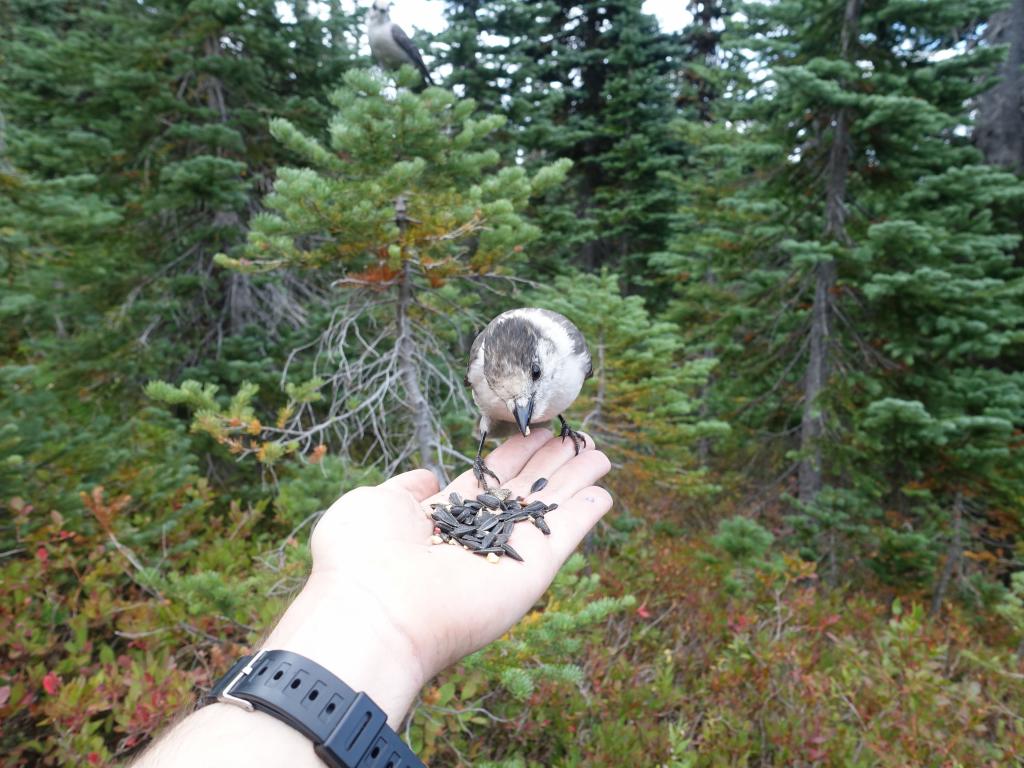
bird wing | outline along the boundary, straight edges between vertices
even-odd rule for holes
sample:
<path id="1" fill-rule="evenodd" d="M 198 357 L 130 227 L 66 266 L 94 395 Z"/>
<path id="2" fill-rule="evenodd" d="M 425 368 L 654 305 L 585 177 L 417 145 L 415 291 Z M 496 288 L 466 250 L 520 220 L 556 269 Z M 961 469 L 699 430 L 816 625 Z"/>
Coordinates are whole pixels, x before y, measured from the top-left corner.
<path id="1" fill-rule="evenodd" d="M 469 373 L 473 366 L 476 360 L 487 329 L 486 328 L 478 334 L 472 343 L 469 358 L 469 365 L 464 380 L 465 386 L 470 386 Z"/>
<path id="2" fill-rule="evenodd" d="M 420 72 L 424 79 L 429 84 L 433 84 L 429 71 L 424 62 L 419 50 L 400 26 L 392 22 L 391 29 L 392 38 L 396 45 L 405 53 Z"/>

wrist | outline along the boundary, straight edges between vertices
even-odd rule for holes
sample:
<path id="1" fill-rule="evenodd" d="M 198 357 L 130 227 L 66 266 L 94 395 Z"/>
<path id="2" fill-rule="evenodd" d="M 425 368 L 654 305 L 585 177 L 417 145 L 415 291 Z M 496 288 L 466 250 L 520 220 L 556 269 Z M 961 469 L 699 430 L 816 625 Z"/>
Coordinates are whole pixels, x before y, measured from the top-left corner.
<path id="1" fill-rule="evenodd" d="M 255 766 L 275 766 L 286 765 L 290 768 L 324 768 L 324 764 L 315 753 L 309 740 L 297 730 L 268 714 L 258 711 L 248 712 L 233 704 L 215 703 L 194 712 L 175 726 L 173 730 L 157 741 L 133 764 L 131 768 L 163 768 L 167 766 L 188 766 L 215 765 L 219 768 L 251 768 Z"/>
<path id="2" fill-rule="evenodd" d="M 412 641 L 392 620 L 386 606 L 380 605 L 377 598 L 353 584 L 339 584 L 335 578 L 314 573 L 259 649 L 275 649 L 292 651 L 317 662 L 358 692 L 364 692 L 387 714 L 389 726 L 396 728 L 401 722 L 418 693 L 429 677 Z"/>

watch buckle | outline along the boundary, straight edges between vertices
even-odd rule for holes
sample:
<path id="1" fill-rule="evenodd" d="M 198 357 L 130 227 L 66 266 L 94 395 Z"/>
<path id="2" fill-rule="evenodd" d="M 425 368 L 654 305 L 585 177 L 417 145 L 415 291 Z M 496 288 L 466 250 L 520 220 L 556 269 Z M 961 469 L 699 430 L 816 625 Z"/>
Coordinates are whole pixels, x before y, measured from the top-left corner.
<path id="1" fill-rule="evenodd" d="M 235 685 L 243 678 L 251 674 L 257 663 L 267 652 L 266 650 L 261 650 L 253 656 L 251 660 L 233 677 L 217 698 L 217 702 L 228 703 L 241 707 L 247 711 L 253 711 L 254 707 L 252 703 L 243 699 L 233 696 L 230 692 Z"/>

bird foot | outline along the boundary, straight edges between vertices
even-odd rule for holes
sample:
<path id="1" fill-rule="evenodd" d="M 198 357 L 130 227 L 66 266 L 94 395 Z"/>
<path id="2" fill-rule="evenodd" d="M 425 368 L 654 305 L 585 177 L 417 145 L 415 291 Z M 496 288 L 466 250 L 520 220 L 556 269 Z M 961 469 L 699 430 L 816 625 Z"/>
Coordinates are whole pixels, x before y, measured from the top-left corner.
<path id="1" fill-rule="evenodd" d="M 576 455 L 578 455 L 582 445 L 586 446 L 586 437 L 581 433 L 572 429 L 565 420 L 563 416 L 559 415 L 558 417 L 561 424 L 560 436 L 563 442 L 568 437 L 572 439 Z"/>
<path id="2" fill-rule="evenodd" d="M 473 473 L 479 485 L 485 492 L 490 490 L 486 477 L 488 475 L 494 479 L 500 488 L 501 482 L 497 475 L 489 469 L 483 459 L 482 455 L 478 454 L 473 463 Z"/>

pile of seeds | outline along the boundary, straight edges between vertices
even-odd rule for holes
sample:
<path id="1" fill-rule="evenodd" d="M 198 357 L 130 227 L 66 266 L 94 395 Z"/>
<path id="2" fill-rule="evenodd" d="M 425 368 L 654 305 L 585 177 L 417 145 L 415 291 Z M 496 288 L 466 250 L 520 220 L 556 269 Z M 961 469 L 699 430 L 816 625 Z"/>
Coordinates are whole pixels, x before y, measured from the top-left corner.
<path id="1" fill-rule="evenodd" d="M 531 520 L 542 533 L 549 536 L 550 530 L 545 520 L 545 514 L 558 508 L 558 504 L 547 504 L 536 499 L 525 505 L 523 496 L 512 498 L 512 493 L 507 489 L 494 489 L 479 495 L 474 500 L 464 500 L 455 492 L 451 493 L 448 503 L 433 503 L 429 514 L 435 525 L 432 542 L 436 544 L 446 543 L 462 547 L 495 563 L 505 554 L 521 563 L 524 559 L 508 543 L 515 525 L 526 520 Z M 537 493 L 546 486 L 547 480 L 541 477 L 531 487 L 530 494 Z"/>

